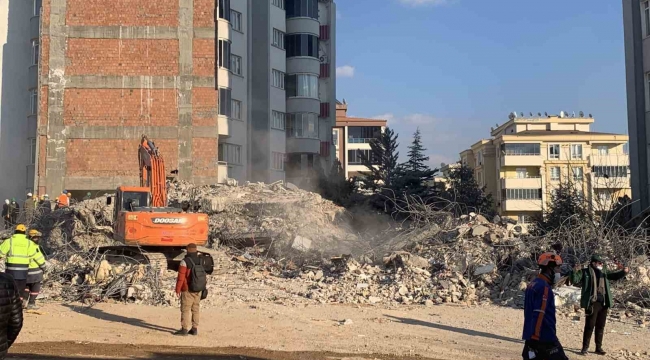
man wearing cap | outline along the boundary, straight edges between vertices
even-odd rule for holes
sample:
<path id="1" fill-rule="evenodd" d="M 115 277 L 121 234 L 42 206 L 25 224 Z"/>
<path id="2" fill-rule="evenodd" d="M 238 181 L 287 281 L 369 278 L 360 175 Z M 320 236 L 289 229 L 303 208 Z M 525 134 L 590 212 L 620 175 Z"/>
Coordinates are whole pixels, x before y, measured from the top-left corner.
<path id="1" fill-rule="evenodd" d="M 27 193 L 27 197 L 24 203 L 25 215 L 25 220 L 24 218 L 25 223 L 29 225 L 32 221 L 34 217 L 35 209 L 35 204 L 33 199 L 33 195 L 30 191 L 30 193 Z"/>
<path id="2" fill-rule="evenodd" d="M 21 302 L 27 299 L 25 292 L 29 267 L 32 260 L 39 266 L 45 266 L 45 260 L 42 254 L 36 249 L 39 247 L 26 237 L 26 228 L 24 224 L 18 224 L 15 228 L 14 235 L 0 244 L 0 259 L 5 259 L 6 268 L 5 273 L 12 276 L 16 283 L 17 288 L 21 293 Z"/>
<path id="3" fill-rule="evenodd" d="M 627 267 L 611 272 L 604 267 L 604 263 L 602 257 L 595 253 L 591 258 L 591 263 L 584 269 L 580 264 L 576 265 L 570 276 L 571 281 L 574 285 L 581 286 L 582 290 L 581 295 L 581 307 L 585 310 L 586 318 L 583 336 L 583 341 L 581 355 L 587 355 L 592 334 L 595 328 L 595 339 L 596 349 L 595 353 L 599 355 L 605 355 L 602 345 L 608 310 L 613 305 L 613 300 L 610 288 L 609 281 L 615 281 L 624 278 L 629 271 Z"/>
<path id="4" fill-rule="evenodd" d="M 30 262 L 28 271 L 25 291 L 28 297 L 27 310 L 35 310 L 39 308 L 34 303 L 40 292 L 42 284 L 44 271 L 46 271 L 48 264 L 45 258 L 45 254 L 39 243 L 42 234 L 38 230 L 32 229 L 28 232 L 29 239 L 36 245 L 37 253 L 41 255 L 45 261 L 41 266 L 33 257 Z"/>

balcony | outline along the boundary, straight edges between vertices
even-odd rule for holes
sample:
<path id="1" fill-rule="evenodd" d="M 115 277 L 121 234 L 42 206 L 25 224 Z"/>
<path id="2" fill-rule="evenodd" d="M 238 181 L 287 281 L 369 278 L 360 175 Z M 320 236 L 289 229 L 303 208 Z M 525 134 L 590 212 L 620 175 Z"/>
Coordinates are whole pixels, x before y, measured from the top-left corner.
<path id="1" fill-rule="evenodd" d="M 625 154 L 612 154 L 610 155 L 590 155 L 589 159 L 591 166 L 629 166 L 630 162 L 629 161 L 629 155 Z"/>
<path id="2" fill-rule="evenodd" d="M 538 153 L 534 154 L 501 154 L 500 163 L 501 167 L 508 166 L 517 166 L 522 167 L 531 166 L 541 166 L 543 163 L 543 157 Z"/>
<path id="3" fill-rule="evenodd" d="M 602 177 L 597 177 L 592 173 L 592 184 L 593 188 L 598 189 L 623 189 L 630 188 L 630 176 L 618 177 L 608 177 L 610 178 Z"/>
<path id="4" fill-rule="evenodd" d="M 319 154 L 320 152 L 320 148 L 321 144 L 320 139 L 303 138 L 299 138 L 289 137 L 286 141 L 286 153 Z"/>
<path id="5" fill-rule="evenodd" d="M 376 138 L 357 138 L 349 137 L 348 139 L 348 143 L 351 144 L 362 144 L 366 143 L 368 144 L 372 142 L 374 140 L 376 140 Z"/>
<path id="6" fill-rule="evenodd" d="M 218 165 L 217 182 L 221 184 L 226 183 L 226 179 L 229 178 L 229 166 L 224 162 L 219 162 Z"/>
<path id="7" fill-rule="evenodd" d="M 501 203 L 501 207 L 503 211 L 542 211 L 542 199 L 510 199 L 508 200 L 503 200 Z"/>
<path id="8" fill-rule="evenodd" d="M 530 189 L 541 188 L 542 181 L 541 177 L 537 176 L 531 176 L 523 178 L 509 177 L 505 178 L 501 178 L 501 189 L 515 188 Z"/>
<path id="9" fill-rule="evenodd" d="M 218 133 L 220 137 L 230 137 L 230 126 L 228 118 L 224 116 L 218 116 Z"/>

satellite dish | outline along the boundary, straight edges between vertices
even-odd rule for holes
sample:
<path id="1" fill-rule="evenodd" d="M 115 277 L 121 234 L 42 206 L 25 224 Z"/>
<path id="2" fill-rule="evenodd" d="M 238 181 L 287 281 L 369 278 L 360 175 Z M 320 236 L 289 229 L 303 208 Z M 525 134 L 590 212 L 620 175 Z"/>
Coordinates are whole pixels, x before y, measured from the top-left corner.
<path id="1" fill-rule="evenodd" d="M 511 112 L 509 115 L 509 119 L 512 120 L 516 119 L 517 117 L 517 116 L 516 112 Z"/>
<path id="2" fill-rule="evenodd" d="M 564 118 L 565 116 L 565 112 L 563 111 L 561 111 L 559 116 L 560 118 Z"/>
<path id="3" fill-rule="evenodd" d="M 494 131 L 494 127 L 491 127 L 491 132 Z"/>
<path id="4" fill-rule="evenodd" d="M 529 114 L 530 117 L 533 117 L 533 113 L 531 111 Z"/>
<path id="5" fill-rule="evenodd" d="M 592 114 L 590 112 L 589 117 L 589 118 L 593 118 Z"/>
<path id="6" fill-rule="evenodd" d="M 548 117 L 548 113 L 546 112 L 544 113 L 546 117 Z"/>
<path id="7" fill-rule="evenodd" d="M 579 113 L 580 118 L 584 118 L 584 113 L 585 112 L 581 111 Z"/>
<path id="8" fill-rule="evenodd" d="M 538 117 L 541 117 L 541 112 L 538 112 Z"/>
<path id="9" fill-rule="evenodd" d="M 575 112 L 572 112 L 572 118 L 575 118 L 576 114 L 575 116 Z"/>
<path id="10" fill-rule="evenodd" d="M 524 113 L 522 111 L 521 113 L 521 117 L 523 118 L 524 117 Z"/>

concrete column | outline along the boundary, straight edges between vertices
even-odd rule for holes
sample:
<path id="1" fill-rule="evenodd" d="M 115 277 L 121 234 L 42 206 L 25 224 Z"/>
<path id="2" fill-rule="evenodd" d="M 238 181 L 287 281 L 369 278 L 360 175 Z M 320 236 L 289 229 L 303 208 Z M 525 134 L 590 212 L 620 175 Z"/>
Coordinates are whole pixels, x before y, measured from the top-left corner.
<path id="1" fill-rule="evenodd" d="M 185 180 L 190 180 L 192 176 L 192 140 L 193 136 L 192 121 L 192 95 L 193 79 L 192 75 L 193 69 L 193 37 L 194 33 L 193 20 L 194 5 L 193 0 L 179 0 L 179 25 L 178 29 L 179 49 L 179 84 L 178 95 L 179 99 L 178 103 L 179 129 L 179 145 L 178 154 L 179 178 Z"/>

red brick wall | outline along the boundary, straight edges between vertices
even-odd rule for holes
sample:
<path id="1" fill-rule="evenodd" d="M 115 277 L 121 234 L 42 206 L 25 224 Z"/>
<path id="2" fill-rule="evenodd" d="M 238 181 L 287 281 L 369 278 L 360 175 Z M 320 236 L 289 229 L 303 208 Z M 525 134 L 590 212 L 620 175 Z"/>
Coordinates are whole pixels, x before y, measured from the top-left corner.
<path id="1" fill-rule="evenodd" d="M 68 139 L 67 144 L 66 162 L 67 170 L 66 176 L 95 177 L 128 176 L 139 176 L 137 151 L 139 139 Z M 165 160 L 167 173 L 177 168 L 178 160 L 178 141 L 174 139 L 154 140 Z"/>
<path id="2" fill-rule="evenodd" d="M 218 143 L 217 139 L 207 138 L 194 138 L 192 146 L 192 154 L 193 176 L 208 177 L 206 176 L 217 177 L 217 159 L 218 161 L 217 152 Z"/>
<path id="3" fill-rule="evenodd" d="M 214 76 L 215 63 L 214 44 L 214 39 L 193 39 L 193 74 L 197 76 Z"/>
<path id="4" fill-rule="evenodd" d="M 178 126 L 178 115 L 176 89 L 66 89 L 64 96 L 64 125 L 87 126 L 145 126 L 149 125 L 160 126 Z"/>
<path id="5" fill-rule="evenodd" d="M 214 27 L 214 8 L 215 0 L 194 0 L 194 27 Z"/>
<path id="6" fill-rule="evenodd" d="M 112 39 L 85 39 L 69 38 L 67 46 L 67 58 L 66 75 L 82 75 L 86 74 L 99 75 L 137 75 L 170 76 L 178 74 L 178 40 Z"/>
<path id="7" fill-rule="evenodd" d="M 178 25 L 178 0 L 155 0 L 151 1 L 135 0 L 67 0 L 67 4 L 66 25 L 71 26 L 77 25 L 98 26 L 123 25 L 124 26 L 169 26 L 174 27 Z"/>
<path id="8" fill-rule="evenodd" d="M 195 126 L 217 126 L 217 90 L 210 88 L 192 88 L 192 106 L 193 104 L 192 123 Z"/>

